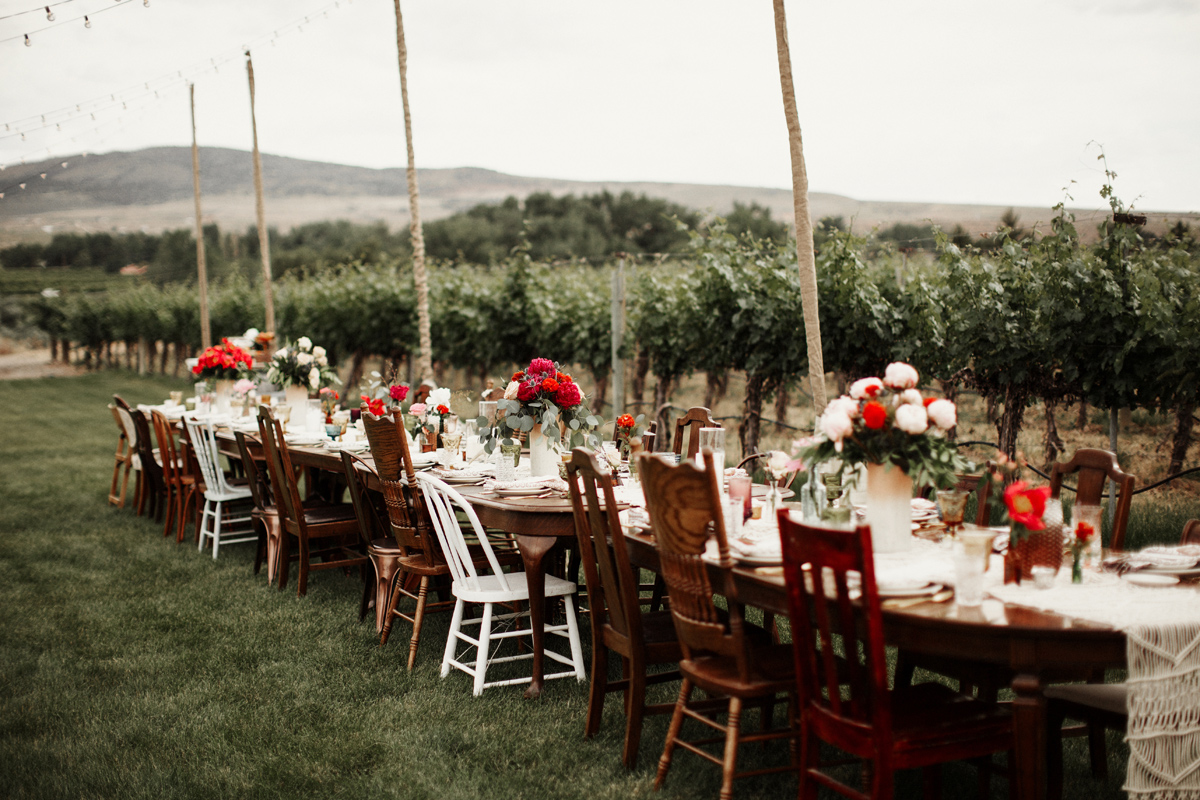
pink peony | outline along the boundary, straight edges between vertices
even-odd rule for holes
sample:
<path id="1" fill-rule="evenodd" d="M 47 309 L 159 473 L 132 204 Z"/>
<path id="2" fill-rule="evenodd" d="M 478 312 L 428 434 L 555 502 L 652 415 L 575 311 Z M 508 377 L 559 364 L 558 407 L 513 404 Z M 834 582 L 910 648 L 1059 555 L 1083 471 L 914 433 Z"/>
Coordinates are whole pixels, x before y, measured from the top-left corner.
<path id="1" fill-rule="evenodd" d="M 858 402 L 846 396 L 841 396 L 830 402 L 826 408 L 827 412 L 832 409 L 836 409 L 850 418 L 853 419 L 858 417 L 860 410 Z"/>
<path id="2" fill-rule="evenodd" d="M 873 377 L 869 377 L 855 381 L 850 388 L 850 399 L 859 400 L 869 397 L 874 397 L 883 387 L 883 383 L 879 378 Z"/>
<path id="3" fill-rule="evenodd" d="M 233 389 L 236 393 L 243 395 L 247 394 L 251 390 L 255 387 L 255 383 L 247 379 L 241 379 L 234 384 Z"/>
<path id="4" fill-rule="evenodd" d="M 838 409 L 828 410 L 821 418 L 821 429 L 825 436 L 835 443 L 835 448 L 838 452 L 842 451 L 844 437 L 853 432 L 853 423 L 849 416 Z"/>
<path id="5" fill-rule="evenodd" d="M 503 398 L 506 400 L 513 400 L 517 399 L 518 392 L 521 384 L 516 380 L 512 380 L 507 386 L 503 394 Z"/>
<path id="6" fill-rule="evenodd" d="M 527 373 L 531 376 L 548 376 L 553 377 L 557 374 L 554 362 L 548 359 L 542 358 L 535 358 L 530 363 Z"/>
<path id="7" fill-rule="evenodd" d="M 928 417 L 938 429 L 947 430 L 956 426 L 956 407 L 951 401 L 943 399 L 937 399 L 927 406 Z"/>
<path id="8" fill-rule="evenodd" d="M 884 382 L 889 388 L 900 390 L 915 388 L 919 381 L 919 375 L 916 369 L 910 365 L 902 362 L 895 362 L 888 365 L 885 371 Z"/>
<path id="9" fill-rule="evenodd" d="M 423 415 L 426 411 L 427 406 L 423 403 L 415 403 L 410 406 L 409 411 L 411 415 L 419 417 Z"/>
<path id="10" fill-rule="evenodd" d="M 569 408 L 580 404 L 582 399 L 581 393 L 577 384 L 573 383 L 561 383 L 555 395 L 555 402 L 562 408 Z"/>
<path id="11" fill-rule="evenodd" d="M 924 399 L 918 390 L 914 389 L 906 389 L 898 395 L 899 403 L 904 403 L 925 406 Z"/>

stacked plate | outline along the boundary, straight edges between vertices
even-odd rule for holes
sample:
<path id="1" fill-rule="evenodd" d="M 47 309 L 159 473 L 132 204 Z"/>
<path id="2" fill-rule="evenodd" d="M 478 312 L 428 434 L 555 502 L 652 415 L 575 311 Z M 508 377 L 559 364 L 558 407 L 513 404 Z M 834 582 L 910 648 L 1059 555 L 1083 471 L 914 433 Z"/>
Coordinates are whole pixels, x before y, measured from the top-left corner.
<path id="1" fill-rule="evenodd" d="M 919 498 L 915 498 L 911 501 L 912 513 L 912 521 L 915 526 L 926 526 L 935 523 L 939 520 L 936 503 L 927 499 Z"/>
<path id="2" fill-rule="evenodd" d="M 317 446 L 328 439 L 326 437 L 315 433 L 303 432 L 297 432 L 293 433 L 285 433 L 284 438 L 287 444 L 295 446 Z"/>

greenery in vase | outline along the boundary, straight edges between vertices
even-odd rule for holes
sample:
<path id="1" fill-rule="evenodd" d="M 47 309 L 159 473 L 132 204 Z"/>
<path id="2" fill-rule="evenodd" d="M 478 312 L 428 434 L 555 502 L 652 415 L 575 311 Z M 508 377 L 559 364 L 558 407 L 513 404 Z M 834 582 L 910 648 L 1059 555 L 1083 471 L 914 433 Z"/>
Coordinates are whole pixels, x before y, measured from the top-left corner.
<path id="1" fill-rule="evenodd" d="M 253 358 L 249 352 L 232 344 L 228 339 L 223 339 L 221 345 L 209 347 L 201 354 L 196 365 L 192 370 L 194 376 L 202 380 L 236 380 L 245 377 L 253 366 Z"/>
<path id="2" fill-rule="evenodd" d="M 497 401 L 497 420 L 494 428 L 485 416 L 476 420 L 481 430 L 480 440 L 489 454 L 500 444 L 510 444 L 523 433 L 530 433 L 538 425 L 543 433 L 556 446 L 562 447 L 564 428 L 569 447 L 587 445 L 597 450 L 602 446 L 597 432 L 604 420 L 589 413 L 583 403 L 584 396 L 570 375 L 562 371 L 556 362 L 543 358 L 534 358 L 525 370 L 514 374 L 505 390 L 503 399 Z"/>
<path id="3" fill-rule="evenodd" d="M 902 361 L 887 365 L 883 379 L 876 377 L 863 378 L 853 383 L 848 394 L 831 401 L 819 419 L 817 436 L 801 448 L 797 458 L 808 464 L 840 459 L 843 473 L 858 463 L 894 465 L 910 475 L 917 485 L 952 486 L 956 481 L 956 473 L 969 471 L 975 466 L 961 455 L 945 435 L 957 422 L 956 406 L 948 400 L 923 396 L 917 388 L 919 375 L 916 369 Z"/>
<path id="4" fill-rule="evenodd" d="M 273 355 L 268 370 L 267 379 L 272 383 L 283 388 L 299 386 L 314 392 L 322 387 L 341 382 L 330 366 L 325 349 L 319 346 L 314 347 L 309 337 L 300 337 L 292 346 L 279 349 Z"/>

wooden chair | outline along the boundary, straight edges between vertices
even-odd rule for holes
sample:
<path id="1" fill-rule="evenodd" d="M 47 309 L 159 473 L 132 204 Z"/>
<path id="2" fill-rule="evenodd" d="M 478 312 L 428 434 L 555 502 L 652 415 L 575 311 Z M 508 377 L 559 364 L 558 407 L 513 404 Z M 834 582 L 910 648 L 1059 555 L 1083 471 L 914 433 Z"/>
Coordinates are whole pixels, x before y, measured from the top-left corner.
<path id="1" fill-rule="evenodd" d="M 749 472 L 748 465 L 760 458 L 768 458 L 768 453 L 752 453 L 741 460 L 736 466 Z M 783 480 L 779 482 L 779 488 L 783 489 L 790 488 L 799 473 L 799 469 L 789 473 Z"/>
<path id="2" fill-rule="evenodd" d="M 1050 686 L 1045 691 L 1047 702 L 1048 754 L 1047 768 L 1049 800 L 1060 800 L 1063 789 L 1063 765 L 1062 752 L 1063 724 L 1067 718 L 1084 721 L 1089 738 L 1089 754 L 1093 776 L 1104 778 L 1107 774 L 1107 756 L 1104 731 L 1110 729 L 1123 731 L 1127 729 L 1127 707 L 1128 693 L 1126 684 L 1085 683 Z M 1180 545 L 1200 544 L 1200 519 L 1192 519 L 1183 524 Z"/>
<path id="3" fill-rule="evenodd" d="M 454 668 L 473 676 L 473 694 L 479 696 L 486 687 L 527 683 L 531 676 L 486 683 L 486 672 L 491 664 L 534 658 L 532 651 L 510 656 L 499 656 L 491 650 L 505 638 L 532 635 L 532 627 L 519 627 L 519 619 L 528 615 L 527 610 L 494 615 L 494 606 L 529 602 L 527 575 L 523 572 L 505 573 L 493 552 L 475 510 L 456 489 L 427 473 L 418 473 L 416 477 L 429 510 L 432 523 L 453 578 L 451 590 L 456 601 L 441 668 L 443 679 Z M 544 632 L 569 639 L 570 655 L 565 656 L 548 648 L 544 650 L 545 657 L 566 665 L 569 669 L 545 675 L 544 679 L 572 677 L 581 682 L 586 678 L 573 598 L 577 586 L 572 582 L 548 574 L 545 579 L 545 598 L 562 598 L 567 623 L 560 625 L 545 625 Z M 476 567 L 474 555 L 460 526 L 457 514 L 463 514 L 474 532 L 487 564 L 487 573 Z M 461 661 L 457 651 L 460 640 L 476 650 L 474 666 Z M 463 619 L 466 603 L 482 605 L 482 618 Z M 478 624 L 479 635 L 475 639 L 463 632 L 464 626 Z M 513 628 L 498 631 L 492 626 L 511 622 Z"/>
<path id="4" fill-rule="evenodd" d="M 274 417 L 269 406 L 260 406 L 259 421 L 260 433 L 267 457 L 268 468 L 283 531 L 280 544 L 279 569 L 279 589 L 286 588 L 292 560 L 298 562 L 297 596 L 306 595 L 309 571 L 359 567 L 365 582 L 368 557 L 359 550 L 358 521 L 352 507 L 342 504 L 305 507 L 300 498 L 297 477 L 281 425 Z M 291 547 L 294 538 L 299 552 L 292 555 Z M 314 563 L 314 557 L 322 558 L 321 563 Z"/>
<path id="5" fill-rule="evenodd" d="M 1064 475 L 1076 475 L 1076 503 L 1085 503 L 1091 505 L 1100 505 L 1103 499 L 1106 482 L 1111 479 L 1118 487 L 1118 497 L 1109 544 L 1110 550 L 1123 550 L 1129 512 L 1134 488 L 1136 481 L 1135 477 L 1122 471 L 1118 464 L 1116 454 L 1105 450 L 1089 448 L 1079 448 L 1069 462 L 1052 464 L 1050 475 L 1051 498 L 1059 498 Z"/>
<path id="6" fill-rule="evenodd" d="M 384 532 L 389 528 L 382 522 L 387 513 L 379 509 L 376 497 L 368 492 L 365 484 L 359 477 L 359 468 L 369 471 L 370 467 L 364 460 L 344 450 L 341 454 L 348 490 L 358 523 L 361 545 L 372 565 L 376 579 L 373 585 L 368 579 L 365 583 L 362 607 L 363 616 L 366 611 L 373 586 L 376 633 L 381 633 L 385 621 L 391 586 L 400 568 L 402 552 L 395 539 Z"/>
<path id="7" fill-rule="evenodd" d="M 648 675 L 649 665 L 676 664 L 682 656 L 669 611 L 643 612 L 636 567 L 631 566 L 613 492 L 611 473 L 603 472 L 594 456 L 585 449 L 576 448 L 567 469 L 576 533 L 588 593 L 592 638 L 591 686 L 584 738 L 591 738 L 599 731 L 606 693 L 623 691 L 626 727 L 622 759 L 626 769 L 636 768 L 644 714 L 671 713 L 674 704 L 646 705 L 646 685 L 676 680 L 682 677 L 677 669 Z M 608 682 L 608 657 L 611 650 L 622 658 L 622 680 Z"/>
<path id="8" fill-rule="evenodd" d="M 194 417 L 184 417 L 184 423 L 187 428 L 205 485 L 203 506 L 198 533 L 198 550 L 204 550 L 206 540 L 211 540 L 214 560 L 218 558 L 220 545 L 257 541 L 257 535 L 253 533 L 251 489 L 244 486 L 232 486 L 227 483 L 220 462 L 220 452 L 211 422 L 201 423 Z"/>
<path id="9" fill-rule="evenodd" d="M 258 533 L 258 545 L 255 559 L 254 574 L 259 574 L 262 564 L 266 563 L 268 584 L 273 584 L 278 571 L 278 561 L 282 532 L 278 511 L 275 506 L 266 474 L 265 461 L 261 468 L 255 459 L 251 444 L 261 447 L 261 440 L 236 430 L 234 434 L 254 506 L 251 512 L 252 525 Z"/>
<path id="10" fill-rule="evenodd" d="M 657 421 L 652 421 L 643 435 L 643 451 L 647 453 L 651 453 L 655 451 L 657 436 Z"/>
<path id="11" fill-rule="evenodd" d="M 136 449 L 135 445 L 136 431 L 132 424 L 132 419 L 127 429 L 122 415 L 115 403 L 109 403 L 108 407 L 115 421 L 119 434 L 118 440 L 114 456 L 114 468 L 108 503 L 123 509 L 130 472 L 132 471 Z M 122 467 L 124 471 L 124 477 L 122 482 L 121 475 Z"/>
<path id="12" fill-rule="evenodd" d="M 138 452 L 142 478 L 140 485 L 141 490 L 137 501 L 137 512 L 139 516 L 143 514 L 152 515 L 156 521 L 160 521 L 165 510 L 165 488 L 162 468 L 158 461 L 159 454 L 152 444 L 150 419 L 146 413 L 139 410 L 127 408 L 136 428 Z"/>
<path id="13" fill-rule="evenodd" d="M 705 427 L 722 427 L 712 418 L 710 409 L 702 407 L 692 407 L 676 421 L 673 443 L 673 452 L 677 455 L 681 455 L 684 460 L 692 460 L 699 449 L 700 428 Z M 683 445 L 685 429 L 687 433 L 687 446 Z"/>
<path id="14" fill-rule="evenodd" d="M 179 454 L 172 423 L 159 411 L 155 410 L 150 413 L 156 438 L 159 444 L 159 465 L 162 470 L 166 510 L 163 533 L 164 538 L 171 534 L 174 522 L 177 542 L 182 542 L 189 508 L 194 511 L 197 501 L 196 477 L 188 469 L 186 460 Z"/>
<path id="15" fill-rule="evenodd" d="M 995 467 L 994 463 L 989 462 L 985 473 L 979 475 L 962 473 L 956 474 L 956 482 L 954 488 L 970 493 L 975 493 L 977 497 L 977 506 L 975 524 L 980 527 L 987 527 L 990 523 L 990 509 L 987 504 L 990 497 L 992 482 L 988 477 Z M 920 496 L 927 499 L 935 496 L 935 489 L 931 485 L 921 488 Z"/>
<path id="16" fill-rule="evenodd" d="M 939 683 L 928 683 L 889 690 L 881 607 L 875 579 L 869 526 L 849 530 L 810 526 L 794 521 L 788 510 L 779 513 L 800 710 L 800 799 L 816 800 L 820 785 L 852 798 L 892 798 L 894 771 L 924 767 L 926 789 L 939 787 L 939 765 L 945 761 L 988 758 L 996 752 L 1013 750 L 1012 720 L 1006 709 L 956 692 Z M 821 770 L 818 754 L 823 741 L 869 764 L 863 792 L 841 783 Z M 859 573 L 861 597 L 853 597 L 849 572 Z M 837 652 L 863 655 L 839 659 Z"/>
<path id="17" fill-rule="evenodd" d="M 670 600 L 670 609 L 683 657 L 679 663 L 683 680 L 656 775 L 655 788 L 661 788 L 677 745 L 722 767 L 721 800 L 730 799 L 735 778 L 772 772 L 793 771 L 794 766 L 737 772 L 736 762 L 739 743 L 792 737 L 792 729 L 773 730 L 769 728 L 776 696 L 794 692 L 795 682 L 790 647 L 771 644 L 764 630 L 756 637 L 744 619 L 732 580 L 732 564 L 720 503 L 719 474 L 714 467 L 712 453 L 705 450 L 703 470 L 688 460 L 674 466 L 659 458 L 645 457 L 640 462 L 643 486 Z M 678 737 L 685 716 L 717 730 L 722 737 L 687 742 Z M 741 733 L 741 715 L 747 702 L 763 705 L 762 732 L 751 734 Z M 715 531 L 721 575 L 715 587 L 710 581 L 707 563 L 701 558 L 709 538 Z M 727 614 L 716 608 L 714 593 L 729 598 Z M 697 687 L 716 699 L 694 702 L 690 697 Z M 723 742 L 723 756 L 712 755 L 702 745 Z M 705 711 L 728 714 L 725 725 Z"/>

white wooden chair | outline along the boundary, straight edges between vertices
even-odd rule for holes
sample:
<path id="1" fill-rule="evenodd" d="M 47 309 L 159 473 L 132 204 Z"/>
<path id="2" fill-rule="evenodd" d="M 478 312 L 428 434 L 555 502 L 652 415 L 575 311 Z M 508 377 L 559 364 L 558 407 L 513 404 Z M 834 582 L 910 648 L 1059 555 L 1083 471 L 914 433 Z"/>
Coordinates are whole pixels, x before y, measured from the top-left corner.
<path id="1" fill-rule="evenodd" d="M 258 537 L 253 528 L 251 513 L 253 500 L 250 487 L 230 486 L 227 482 L 219 460 L 220 456 L 211 422 L 202 424 L 193 417 L 184 417 L 185 423 L 205 482 L 204 503 L 198 535 L 198 550 L 203 551 L 207 538 L 212 540 L 213 559 L 217 559 L 220 545 L 245 542 L 257 542 Z"/>
<path id="2" fill-rule="evenodd" d="M 473 694 L 477 696 L 488 686 L 510 685 L 531 682 L 531 676 L 486 683 L 485 678 L 488 667 L 493 664 L 533 658 L 532 652 L 502 657 L 490 657 L 489 650 L 502 639 L 532 635 L 531 627 L 517 628 L 519 618 L 528 617 L 528 610 L 494 615 L 493 604 L 529 603 L 525 572 L 504 573 L 488 541 L 483 527 L 473 509 L 458 491 L 444 482 L 425 473 L 417 473 L 416 477 L 426 500 L 433 526 L 453 577 L 452 590 L 456 602 L 441 669 L 441 676 L 446 677 L 453 666 L 474 678 Z M 563 598 L 567 623 L 560 625 L 545 625 L 545 633 L 568 638 L 570 647 L 570 658 L 546 648 L 545 657 L 568 666 L 567 670 L 545 675 L 545 679 L 573 677 L 582 683 L 586 675 L 573 598 L 576 588 L 575 583 L 546 575 L 545 596 Z M 470 523 L 493 574 L 479 574 L 456 514 L 456 510 L 463 512 Z M 458 644 L 461 640 L 476 649 L 474 666 L 459 660 Z M 483 604 L 482 618 L 464 619 L 465 603 Z M 479 624 L 478 639 L 463 633 L 463 627 Z M 492 628 L 497 624 L 515 626 L 510 630 Z"/>

